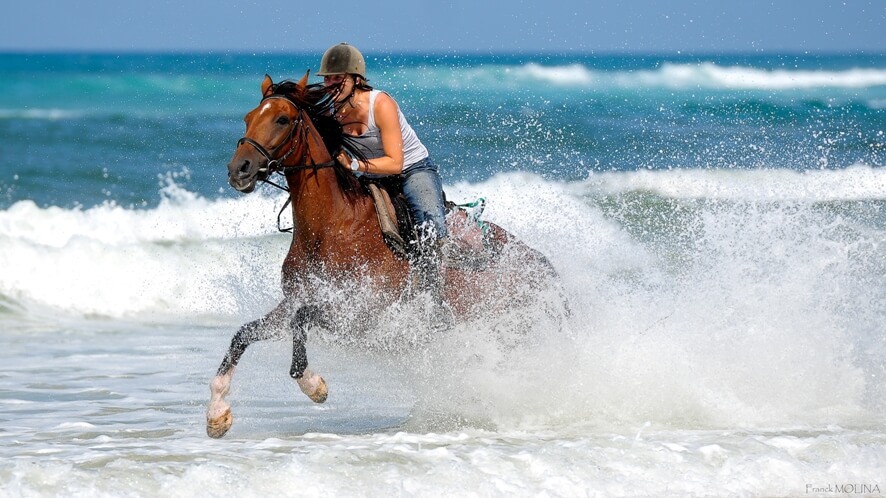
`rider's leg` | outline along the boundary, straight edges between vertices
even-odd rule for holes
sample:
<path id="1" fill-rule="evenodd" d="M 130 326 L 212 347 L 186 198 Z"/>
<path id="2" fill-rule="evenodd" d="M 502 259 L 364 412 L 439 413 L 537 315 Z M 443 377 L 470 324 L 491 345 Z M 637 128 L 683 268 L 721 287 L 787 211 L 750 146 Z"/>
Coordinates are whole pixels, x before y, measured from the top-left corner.
<path id="1" fill-rule="evenodd" d="M 444 279 L 442 269 L 442 247 L 448 236 L 445 220 L 445 211 L 442 182 L 436 166 L 429 158 L 410 166 L 403 174 L 403 192 L 415 220 L 418 229 L 419 243 L 416 267 L 423 289 L 431 292 L 436 301 L 442 302 L 443 298 Z"/>

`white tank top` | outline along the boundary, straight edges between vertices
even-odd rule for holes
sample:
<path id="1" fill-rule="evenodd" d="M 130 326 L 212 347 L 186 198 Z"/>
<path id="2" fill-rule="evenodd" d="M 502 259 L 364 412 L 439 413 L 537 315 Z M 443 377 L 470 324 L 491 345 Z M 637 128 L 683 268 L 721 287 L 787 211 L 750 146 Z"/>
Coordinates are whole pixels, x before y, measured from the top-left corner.
<path id="1" fill-rule="evenodd" d="M 371 90 L 369 97 L 368 127 L 366 132 L 354 138 L 367 159 L 371 159 L 384 156 L 384 150 L 379 130 L 375 120 L 374 108 L 377 96 L 382 92 L 378 90 Z M 397 109 L 403 144 L 403 171 L 429 156 L 428 150 L 421 142 L 401 111 L 398 104 Z"/>

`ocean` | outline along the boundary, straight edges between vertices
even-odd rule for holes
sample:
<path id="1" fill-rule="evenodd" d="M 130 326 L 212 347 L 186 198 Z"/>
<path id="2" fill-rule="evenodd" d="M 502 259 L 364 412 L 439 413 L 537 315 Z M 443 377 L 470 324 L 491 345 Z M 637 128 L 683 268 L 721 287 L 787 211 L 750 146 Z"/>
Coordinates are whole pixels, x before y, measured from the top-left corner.
<path id="1" fill-rule="evenodd" d="M 513 316 L 481 317 L 444 332 L 422 329 L 407 307 L 379 310 L 387 318 L 367 337 L 335 338 L 316 330 L 307 343 L 311 366 L 329 382 L 329 400 L 313 405 L 289 378 L 290 343 L 269 342 L 252 345 L 240 362 L 229 397 L 236 421 L 226 437 L 215 441 L 204 433 L 209 384 L 237 328 L 278 304 L 280 266 L 291 239 L 275 225 L 283 194 L 267 186 L 245 196 L 228 187 L 226 165 L 244 129 L 242 117 L 259 102 L 261 78 L 296 79 L 319 64 L 319 54 L 5 54 L 0 58 L 0 496 L 372 496 L 876 496 L 886 493 L 886 100 L 886 54 L 631 55 L 473 54 L 367 54 L 369 83 L 392 93 L 439 165 L 449 199 L 465 203 L 485 198 L 484 219 L 498 224 L 550 258 L 573 313 L 557 318 L 523 309 L 520 337 L 510 337 Z"/>

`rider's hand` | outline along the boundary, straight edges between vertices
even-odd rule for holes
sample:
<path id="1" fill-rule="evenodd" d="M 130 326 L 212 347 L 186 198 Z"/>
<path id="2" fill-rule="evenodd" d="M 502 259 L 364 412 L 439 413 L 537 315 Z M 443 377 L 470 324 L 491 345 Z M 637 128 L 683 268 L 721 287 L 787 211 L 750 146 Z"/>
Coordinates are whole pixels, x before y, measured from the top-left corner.
<path id="1" fill-rule="evenodd" d="M 343 150 L 341 150 L 336 157 L 336 159 L 340 165 L 346 169 L 351 170 L 351 164 L 352 160 L 350 156 Z"/>

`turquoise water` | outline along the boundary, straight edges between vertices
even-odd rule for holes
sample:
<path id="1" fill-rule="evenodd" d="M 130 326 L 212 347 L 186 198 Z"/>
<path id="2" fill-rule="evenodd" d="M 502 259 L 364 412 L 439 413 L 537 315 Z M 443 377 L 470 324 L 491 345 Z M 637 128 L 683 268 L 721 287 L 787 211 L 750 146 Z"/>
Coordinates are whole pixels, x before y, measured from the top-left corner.
<path id="1" fill-rule="evenodd" d="M 456 202 L 487 198 L 485 216 L 546 255 L 560 274 L 573 314 L 565 318 L 525 309 L 519 316 L 481 317 L 441 335 L 424 329 L 409 306 L 387 309 L 379 328 L 358 339 L 314 333 L 307 344 L 312 367 L 329 381 L 330 397 L 324 405 L 311 404 L 288 378 L 289 345 L 258 343 L 243 356 L 229 397 L 236 419 L 225 439 L 208 440 L 203 429 L 210 382 L 237 326 L 264 314 L 280 300 L 279 269 L 290 240 L 275 229 L 282 194 L 266 187 L 244 197 L 227 187 L 225 166 L 243 129 L 242 116 L 257 104 L 261 77 L 295 78 L 317 63 L 313 55 L 4 54 L 0 56 L 0 414 L 0 496 L 833 496 L 833 489 L 886 490 L 886 362 L 886 118 L 886 56 L 615 57 L 369 55 L 370 80 L 393 93 L 442 167 L 447 195 Z M 371 304 L 373 296 L 349 289 L 354 306 Z M 516 319 L 525 326 L 519 341 L 510 336 Z"/>
<path id="2" fill-rule="evenodd" d="M 590 172 L 713 168 L 840 169 L 856 164 L 884 165 L 883 129 L 886 113 L 886 56 L 613 57 L 497 56 L 368 56 L 370 83 L 393 93 L 442 168 L 445 182 L 485 180 L 502 171 L 529 171 L 554 180 L 583 180 Z M 50 55 L 0 54 L 0 135 L 0 157 L 4 158 L 0 203 L 4 208 L 21 199 L 32 199 L 43 205 L 92 206 L 109 200 L 125 206 L 155 206 L 159 200 L 156 178 L 185 173 L 179 184 L 203 196 L 229 195 L 222 169 L 243 130 L 242 115 L 257 103 L 261 78 L 266 72 L 276 79 L 297 78 L 317 64 L 315 57 L 300 55 L 140 55 L 84 54 Z"/>

